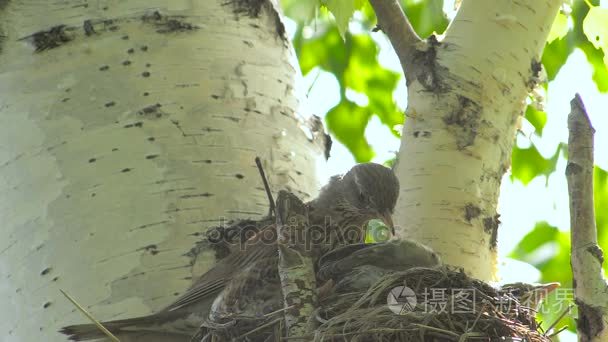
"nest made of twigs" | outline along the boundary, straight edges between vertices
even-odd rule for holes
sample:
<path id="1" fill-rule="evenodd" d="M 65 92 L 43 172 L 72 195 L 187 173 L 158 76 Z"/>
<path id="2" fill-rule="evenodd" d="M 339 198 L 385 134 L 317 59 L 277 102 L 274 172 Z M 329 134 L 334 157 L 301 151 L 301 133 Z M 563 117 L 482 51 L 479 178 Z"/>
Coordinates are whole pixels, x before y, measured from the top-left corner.
<path id="1" fill-rule="evenodd" d="M 498 293 L 496 289 L 480 281 L 472 279 L 461 272 L 442 268 L 416 268 L 387 275 L 381 279 L 364 293 L 336 294 L 329 296 L 321 305 L 318 320 L 322 322 L 316 331 L 315 341 L 397 341 L 401 342 L 444 341 L 498 341 L 508 337 L 513 340 L 524 339 L 530 342 L 545 342 L 550 340 L 539 331 L 534 317 L 535 313 L 532 309 L 521 305 L 515 297 Z M 406 301 L 389 306 L 386 301 L 391 291 L 399 290 L 401 286 L 411 289 L 415 295 L 415 306 L 408 306 Z"/>
<path id="2" fill-rule="evenodd" d="M 462 272 L 443 267 L 433 268 L 415 268 L 385 275 L 366 291 L 344 293 L 334 292 L 320 299 L 318 310 L 312 320 L 316 328 L 310 336 L 284 338 L 285 322 L 280 318 L 281 311 L 259 320 L 235 320 L 229 329 L 207 327 L 208 336 L 224 336 L 224 338 L 208 340 L 223 340 L 229 336 L 228 340 L 250 341 L 376 341 L 419 342 L 460 341 L 510 341 L 551 342 L 537 327 L 534 309 L 522 306 L 514 296 L 502 293 L 485 283 L 471 278 Z M 389 305 L 389 295 L 395 296 L 395 289 L 410 288 L 416 298 Z M 436 297 L 438 293 L 442 294 L 440 300 Z"/>

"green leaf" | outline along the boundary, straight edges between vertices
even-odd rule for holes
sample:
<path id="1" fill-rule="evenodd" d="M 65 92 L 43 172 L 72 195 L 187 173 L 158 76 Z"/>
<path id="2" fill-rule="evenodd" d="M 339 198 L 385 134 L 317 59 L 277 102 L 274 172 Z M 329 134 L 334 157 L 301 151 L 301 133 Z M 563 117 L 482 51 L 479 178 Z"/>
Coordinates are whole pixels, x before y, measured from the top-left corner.
<path id="1" fill-rule="evenodd" d="M 568 33 L 569 29 L 568 24 L 568 17 L 562 13 L 558 13 L 555 19 L 546 42 L 550 43 L 556 39 L 560 39 L 564 37 Z"/>
<path id="2" fill-rule="evenodd" d="M 339 104 L 331 109 L 327 114 L 325 119 L 329 130 L 334 134 L 336 138 L 348 148 L 354 156 L 357 162 L 368 162 L 373 158 L 374 154 L 371 147 L 365 138 L 364 133 L 368 122 L 372 115 L 367 107 L 361 107 L 354 103 L 347 100 L 343 99 Z"/>
<path id="3" fill-rule="evenodd" d="M 553 156 L 546 160 L 538 151 L 534 145 L 523 149 L 516 146 L 513 148 L 512 155 L 512 179 L 514 178 L 520 180 L 525 185 L 529 183 L 534 178 L 541 175 L 548 176 L 555 171 L 555 169 L 561 148 L 559 145 Z"/>
<path id="4" fill-rule="evenodd" d="M 311 70 L 318 66 L 325 70 L 334 74 L 341 84 L 343 81 L 343 74 L 350 57 L 350 52 L 344 47 L 344 43 L 337 29 L 335 28 L 328 28 L 322 35 L 303 41 L 301 44 L 299 59 L 301 69 L 304 76 Z"/>
<path id="5" fill-rule="evenodd" d="M 593 79 L 599 91 L 604 92 L 608 92 L 608 66 L 604 63 L 605 59 L 604 54 L 601 50 L 594 48 L 590 42 L 585 42 L 578 45 L 583 51 L 592 67 L 593 71 L 592 79 Z"/>
<path id="6" fill-rule="evenodd" d="M 525 115 L 525 119 L 534 127 L 537 134 L 541 136 L 544 127 L 547 121 L 547 113 L 543 111 L 538 110 L 532 105 L 528 105 L 526 109 Z"/>
<path id="7" fill-rule="evenodd" d="M 368 106 L 369 110 L 380 118 L 381 122 L 390 128 L 394 135 L 398 136 L 399 132 L 395 130 L 395 126 L 403 123 L 404 119 L 404 115 L 397 106 L 392 96 L 392 92 L 396 87 L 401 76 L 400 74 L 382 67 L 377 60 L 378 48 L 374 41 L 367 35 L 352 35 L 350 40 L 351 56 L 348 67 L 345 72 L 344 76 L 345 80 L 345 86 L 363 94 L 367 95 L 369 101 Z"/>
<path id="8" fill-rule="evenodd" d="M 281 0 L 281 7 L 284 11 L 285 15 L 297 22 L 302 23 L 309 21 L 315 17 L 315 11 L 318 6 L 318 0 Z"/>
<path id="9" fill-rule="evenodd" d="M 593 7 L 589 11 L 583 22 L 583 31 L 587 37 L 588 40 L 593 44 L 596 49 L 602 49 L 604 53 L 604 63 L 608 65 L 608 8 Z"/>
<path id="10" fill-rule="evenodd" d="M 425 38 L 434 33 L 443 33 L 447 27 L 449 22 L 443 10 L 443 0 L 429 0 L 425 1 L 415 0 L 402 0 L 401 3 L 405 13 L 417 34 Z"/>
<path id="11" fill-rule="evenodd" d="M 555 240 L 559 232 L 558 228 L 550 225 L 546 222 L 538 222 L 534 228 L 526 235 L 522 239 L 511 253 L 509 256 L 516 259 L 524 261 L 529 261 L 529 256 L 539 248 L 542 246 Z"/>
<path id="12" fill-rule="evenodd" d="M 547 75 L 548 80 L 550 81 L 554 80 L 562 66 L 564 65 L 569 55 L 574 49 L 573 39 L 574 35 L 571 31 L 563 39 L 557 39 L 545 46 L 541 60 Z"/>
<path id="13" fill-rule="evenodd" d="M 360 8 L 363 4 L 363 1 L 359 0 L 321 0 L 321 4 L 327 8 L 333 15 L 335 19 L 337 27 L 342 37 L 344 40 L 350 19 L 356 10 Z"/>

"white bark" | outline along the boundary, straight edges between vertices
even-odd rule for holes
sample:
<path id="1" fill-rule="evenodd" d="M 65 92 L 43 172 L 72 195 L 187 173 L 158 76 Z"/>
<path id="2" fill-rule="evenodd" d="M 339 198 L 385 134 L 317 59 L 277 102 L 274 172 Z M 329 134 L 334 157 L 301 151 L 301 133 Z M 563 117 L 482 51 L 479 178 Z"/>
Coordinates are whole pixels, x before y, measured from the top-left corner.
<path id="1" fill-rule="evenodd" d="M 65 341 L 56 331 L 62 326 L 87 321 L 58 291 L 63 288 L 100 320 L 124 318 L 145 314 L 169 303 L 214 261 L 213 251 L 205 250 L 196 259 L 183 255 L 205 236 L 196 234 L 220 223 L 219 218 L 258 217 L 267 213 L 268 203 L 253 158 L 260 155 L 274 191 L 291 187 L 305 201 L 317 192 L 316 166 L 323 161 L 321 139 L 309 140 L 296 113 L 298 103 L 294 91 L 295 64 L 292 51 L 277 33 L 276 13 L 263 11 L 260 19 L 236 15 L 226 1 L 144 0 L 83 2 L 77 1 L 44 2 L 16 0 L 0 3 L 0 26 L 5 38 L 0 51 L 0 285 L 0 330 L 4 341 Z M 71 40 L 55 48 L 34 52 L 34 38 L 20 39 L 65 24 L 64 33 Z M 168 33 L 163 31 L 177 26 L 154 17 L 154 10 L 199 28 Z M 87 36 L 83 28 L 84 21 L 89 19 L 95 33 Z"/>
<path id="2" fill-rule="evenodd" d="M 561 0 L 550 0 L 529 2 L 509 0 L 492 1 L 470 0 L 464 2 L 439 45 L 435 47 L 436 58 L 429 54 L 414 60 L 415 64 L 410 66 L 408 87 L 409 97 L 406 121 L 396 171 L 401 183 L 401 194 L 397 205 L 395 218 L 401 236 L 426 243 L 439 253 L 446 263 L 462 267 L 470 274 L 478 278 L 488 280 L 495 277 L 496 255 L 496 231 L 499 223 L 496 209 L 500 180 L 509 166 L 516 122 L 523 109 L 525 98 L 537 76 L 534 68 L 538 66 L 542 49 Z M 423 48 L 434 49 L 431 43 Z"/>

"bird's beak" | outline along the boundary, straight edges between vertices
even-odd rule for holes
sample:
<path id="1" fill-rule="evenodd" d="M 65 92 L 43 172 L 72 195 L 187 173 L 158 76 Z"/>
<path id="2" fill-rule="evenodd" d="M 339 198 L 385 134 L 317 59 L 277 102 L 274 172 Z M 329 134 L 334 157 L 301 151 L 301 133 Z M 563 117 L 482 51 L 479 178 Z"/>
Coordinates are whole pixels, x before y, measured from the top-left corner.
<path id="1" fill-rule="evenodd" d="M 560 283 L 556 282 L 550 282 L 552 283 L 541 284 L 535 287 L 523 298 L 521 300 L 522 303 L 531 303 L 530 306 L 535 309 L 542 301 L 546 299 L 549 294 L 550 293 L 560 287 Z"/>
<path id="2" fill-rule="evenodd" d="M 391 213 L 390 212 L 386 212 L 380 215 L 383 221 L 391 230 L 392 235 L 394 236 L 395 234 L 395 230 L 393 222 Z"/>
<path id="3" fill-rule="evenodd" d="M 542 284 L 536 287 L 533 291 L 538 294 L 541 300 L 542 299 L 546 298 L 547 295 L 555 290 L 561 286 L 562 285 L 558 282 L 552 282 L 550 283 Z"/>

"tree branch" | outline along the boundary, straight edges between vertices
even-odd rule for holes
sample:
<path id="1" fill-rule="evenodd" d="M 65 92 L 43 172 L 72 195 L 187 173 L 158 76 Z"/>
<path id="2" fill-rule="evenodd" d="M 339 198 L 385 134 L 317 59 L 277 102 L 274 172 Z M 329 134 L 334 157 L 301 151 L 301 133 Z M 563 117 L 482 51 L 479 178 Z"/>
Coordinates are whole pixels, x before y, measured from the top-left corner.
<path id="1" fill-rule="evenodd" d="M 566 170 L 570 203 L 571 237 L 571 264 L 573 273 L 576 302 L 579 308 L 579 323 L 577 327 L 580 341 L 608 341 L 608 328 L 604 322 L 608 322 L 608 287 L 602 275 L 603 253 L 597 242 L 597 229 L 595 223 L 593 195 L 593 139 L 594 131 L 580 97 L 577 93 L 575 97 L 571 102 L 571 112 L 568 117 L 569 138 L 568 145 L 569 160 Z"/>
<path id="2" fill-rule="evenodd" d="M 410 65 L 415 51 L 415 45 L 421 41 L 421 39 L 414 30 L 398 2 L 395 0 L 369 0 L 375 12 L 378 19 L 378 24 L 381 29 L 388 37 L 400 61 L 404 74 L 406 71 L 406 65 Z"/>

